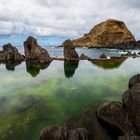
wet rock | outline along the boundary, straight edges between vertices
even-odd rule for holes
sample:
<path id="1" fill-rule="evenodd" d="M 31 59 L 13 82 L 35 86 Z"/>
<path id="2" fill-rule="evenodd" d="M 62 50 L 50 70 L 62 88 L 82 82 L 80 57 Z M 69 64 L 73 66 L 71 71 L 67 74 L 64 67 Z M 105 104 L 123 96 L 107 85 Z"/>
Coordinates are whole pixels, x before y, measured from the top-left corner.
<path id="1" fill-rule="evenodd" d="M 121 56 L 130 57 L 132 57 L 135 58 L 140 56 L 135 52 L 133 53 L 129 51 L 128 50 L 126 54 L 121 54 Z"/>
<path id="2" fill-rule="evenodd" d="M 97 117 L 106 124 L 113 128 L 114 130 L 115 131 L 121 135 L 125 135 L 127 133 L 131 133 L 133 132 L 132 125 L 129 119 L 128 118 L 128 114 L 123 108 L 121 103 L 117 102 L 107 102 L 109 103 L 105 103 L 101 106 L 99 108 L 97 111 Z"/>
<path id="3" fill-rule="evenodd" d="M 57 126 L 51 127 L 44 129 L 41 135 L 40 140 L 88 140 L 88 133 L 86 129 L 82 128 L 68 129 L 68 127 L 64 125 L 60 126 Z"/>
<path id="4" fill-rule="evenodd" d="M 112 140 L 110 136 L 109 136 L 107 132 L 99 123 L 96 117 L 96 110 L 98 105 L 94 104 L 92 105 L 91 105 L 81 113 L 80 117 L 76 116 L 72 116 L 66 121 L 64 125 L 59 126 L 49 127 L 43 130 L 41 134 L 40 140 Z"/>
<path id="5" fill-rule="evenodd" d="M 119 137 L 119 140 L 135 140 L 139 139 L 140 133 L 140 107 L 139 109 L 140 103 L 140 83 L 139 79 L 140 77 L 139 75 L 135 75 L 137 76 L 132 77 L 129 82 L 129 89 L 123 94 L 122 103 L 115 102 L 111 102 L 104 104 L 98 108 L 97 112 L 97 116 L 99 120 L 100 120 L 104 123 L 110 127 L 110 129 L 117 129 L 117 131 L 122 132 L 117 136 L 125 136 L 123 137 Z"/>
<path id="6" fill-rule="evenodd" d="M 32 37 L 28 37 L 28 38 L 24 43 L 24 45 L 25 57 L 27 61 L 35 61 L 39 63 L 47 63 L 51 61 L 51 59 L 47 51 L 48 50 L 46 50 L 38 45 L 37 41 L 36 39 Z"/>
<path id="7" fill-rule="evenodd" d="M 107 56 L 105 54 L 101 54 L 100 57 L 100 58 L 107 59 Z"/>
<path id="8" fill-rule="evenodd" d="M 90 32 L 86 34 L 82 37 L 78 39 L 72 40 L 71 43 L 73 43 L 73 46 L 78 47 L 105 47 L 110 46 L 114 44 L 119 44 L 133 42 L 133 41 L 135 42 L 135 39 L 131 32 L 129 31 L 124 22 L 112 19 L 109 19 L 93 27 Z M 135 43 L 133 43 L 133 48 L 135 44 Z M 129 47 L 131 45 L 130 43 Z M 126 44 L 125 46 L 127 46 Z M 115 45 L 114 46 L 115 48 Z"/>
<path id="9" fill-rule="evenodd" d="M 127 91 L 124 93 L 123 98 L 123 104 L 125 109 L 128 113 L 129 118 L 131 121 L 133 125 L 136 130 L 136 134 L 139 135 L 140 135 L 140 83 L 138 83 L 136 84 Z"/>
<path id="10" fill-rule="evenodd" d="M 24 56 L 19 53 L 17 48 L 14 47 L 10 44 L 5 45 L 3 46 L 3 50 L 1 51 L 0 52 L 0 61 L 23 61 L 24 60 Z"/>
<path id="11" fill-rule="evenodd" d="M 135 84 L 140 83 L 140 74 L 138 74 L 134 76 L 129 80 L 129 86 L 128 84 L 129 88 L 129 89 L 135 85 Z"/>
<path id="12" fill-rule="evenodd" d="M 79 58 L 78 54 L 75 49 L 75 47 L 74 47 L 72 42 L 70 40 L 66 40 L 63 44 L 64 50 L 64 56 L 65 60 L 72 61 L 78 60 Z"/>
<path id="13" fill-rule="evenodd" d="M 90 57 L 86 56 L 83 52 L 80 57 L 81 60 L 88 60 L 89 58 Z"/>

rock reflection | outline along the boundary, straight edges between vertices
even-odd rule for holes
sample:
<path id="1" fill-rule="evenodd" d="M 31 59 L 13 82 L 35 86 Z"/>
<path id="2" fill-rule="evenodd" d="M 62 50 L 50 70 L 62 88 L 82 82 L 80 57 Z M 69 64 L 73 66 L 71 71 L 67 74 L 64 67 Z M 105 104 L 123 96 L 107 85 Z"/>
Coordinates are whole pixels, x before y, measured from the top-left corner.
<path id="1" fill-rule="evenodd" d="M 110 59 L 95 59 L 90 62 L 95 65 L 96 65 L 101 68 L 106 69 L 115 69 L 120 67 L 121 64 L 122 66 L 123 62 L 128 58 L 126 57 L 113 57 Z"/>
<path id="2" fill-rule="evenodd" d="M 32 77 L 36 77 L 40 72 L 40 70 L 42 70 L 48 68 L 51 62 L 45 63 L 38 63 L 27 61 L 26 64 L 26 68 L 27 72 L 31 74 Z"/>
<path id="3" fill-rule="evenodd" d="M 6 69 L 9 71 L 14 71 L 16 66 L 20 65 L 22 62 L 21 61 L 17 62 L 19 61 L 14 62 L 16 61 L 1 61 L 0 64 L 5 64 Z"/>
<path id="4" fill-rule="evenodd" d="M 73 77 L 74 74 L 76 69 L 78 68 L 79 62 L 80 61 L 64 61 L 64 68 L 65 76 L 68 78 Z"/>

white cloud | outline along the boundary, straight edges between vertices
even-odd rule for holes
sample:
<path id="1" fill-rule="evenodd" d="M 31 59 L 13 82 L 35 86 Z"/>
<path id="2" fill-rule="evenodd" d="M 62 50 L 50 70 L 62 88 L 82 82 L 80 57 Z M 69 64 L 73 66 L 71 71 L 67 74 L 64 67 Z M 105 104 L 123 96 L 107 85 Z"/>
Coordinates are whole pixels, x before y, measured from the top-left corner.
<path id="1" fill-rule="evenodd" d="M 140 32 L 139 34 L 140 26 L 140 14 L 139 16 L 140 8 L 140 0 L 116 0 L 118 1 L 110 0 L 77 0 L 79 1 L 73 0 L 17 0 L 0 0 L 0 34 L 30 34 L 30 33 L 42 36 L 54 35 L 65 36 L 75 37 L 85 33 L 89 31 L 94 25 L 100 22 L 109 18 L 115 18 L 124 21 L 136 37 L 140 39 Z"/>

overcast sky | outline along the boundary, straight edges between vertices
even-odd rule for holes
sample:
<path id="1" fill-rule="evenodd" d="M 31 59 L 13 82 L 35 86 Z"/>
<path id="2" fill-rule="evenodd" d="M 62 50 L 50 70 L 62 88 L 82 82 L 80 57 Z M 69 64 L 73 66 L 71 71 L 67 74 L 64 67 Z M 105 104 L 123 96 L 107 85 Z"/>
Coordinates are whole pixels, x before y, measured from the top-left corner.
<path id="1" fill-rule="evenodd" d="M 136 37 L 138 39 L 140 39 L 140 0 L 0 0 L 0 35 L 21 34 L 26 34 L 24 35 L 32 34 L 42 36 L 51 36 L 49 35 L 57 36 L 61 36 L 76 37 L 88 32 L 94 25 L 109 18 L 117 19 L 124 21 L 129 28 Z"/>

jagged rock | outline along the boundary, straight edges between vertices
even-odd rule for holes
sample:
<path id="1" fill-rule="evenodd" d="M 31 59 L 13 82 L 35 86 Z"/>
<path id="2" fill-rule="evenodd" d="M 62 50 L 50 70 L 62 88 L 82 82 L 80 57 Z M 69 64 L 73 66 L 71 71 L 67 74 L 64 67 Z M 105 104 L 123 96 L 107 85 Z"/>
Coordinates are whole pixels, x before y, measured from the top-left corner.
<path id="1" fill-rule="evenodd" d="M 24 60 L 24 56 L 19 53 L 17 48 L 14 47 L 10 44 L 5 45 L 3 46 L 3 50 L 1 51 L 0 52 L 0 61 L 23 61 Z"/>
<path id="2" fill-rule="evenodd" d="M 24 45 L 25 57 L 28 62 L 28 60 L 31 61 L 36 61 L 40 63 L 46 63 L 51 61 L 51 59 L 47 51 L 48 50 L 44 50 L 46 49 L 40 47 L 38 44 L 36 39 L 32 37 L 28 37 L 28 38 L 24 43 Z"/>
<path id="3" fill-rule="evenodd" d="M 129 88 L 129 89 L 135 85 L 135 84 L 140 83 L 140 74 L 138 74 L 134 76 L 129 80 L 129 86 L 128 84 Z"/>
<path id="4" fill-rule="evenodd" d="M 106 59 L 107 57 L 104 53 L 100 55 L 100 58 Z"/>
<path id="5" fill-rule="evenodd" d="M 79 58 L 79 57 L 76 51 L 74 45 L 73 47 L 73 43 L 69 40 L 67 40 L 63 43 L 64 49 L 64 56 L 65 60 L 72 61 L 78 60 Z"/>
<path id="6" fill-rule="evenodd" d="M 140 75 L 135 75 L 137 76 L 132 77 L 129 82 L 129 90 L 125 91 L 122 100 L 123 101 L 122 103 L 114 102 L 110 102 L 103 105 L 98 108 L 97 112 L 97 116 L 99 119 L 100 120 L 106 124 L 112 129 L 116 129 L 116 127 L 119 132 L 121 132 L 123 133 L 117 136 L 125 136 L 123 137 L 119 137 L 119 139 L 117 140 L 136 140 L 140 138 L 140 137 L 137 136 L 140 136 L 140 107 L 139 109 L 140 103 Z"/>
<path id="7" fill-rule="evenodd" d="M 132 125 L 129 119 L 128 118 L 128 114 L 123 108 L 121 103 L 117 102 L 107 102 L 109 103 L 105 103 L 101 106 L 99 108 L 97 111 L 97 117 L 106 124 L 113 128 L 114 130 L 115 131 L 122 135 L 124 135 L 128 133 L 133 133 Z"/>
<path id="8" fill-rule="evenodd" d="M 125 108 L 125 109 L 128 113 L 129 114 L 129 118 L 133 124 L 135 129 L 136 129 L 137 136 L 138 135 L 140 135 L 140 83 L 138 83 L 136 84 L 127 91 L 124 93 L 123 98 L 123 104 Z"/>
<path id="9" fill-rule="evenodd" d="M 86 129 L 82 128 L 68 129 L 67 126 L 63 125 L 61 126 L 57 126 L 51 127 L 44 129 L 41 135 L 40 140 L 88 140 L 88 133 Z"/>
<path id="10" fill-rule="evenodd" d="M 83 52 L 80 57 L 81 60 L 88 60 L 89 58 L 90 57 L 86 56 Z"/>
<path id="11" fill-rule="evenodd" d="M 77 116 L 72 116 L 66 121 L 64 125 L 58 126 L 49 127 L 43 130 L 41 134 L 40 140 L 75 140 L 112 140 L 110 136 L 109 136 L 107 131 L 100 125 L 96 117 L 96 111 L 98 104 L 93 103 L 95 104 L 91 105 L 83 111 L 79 117 Z"/>
<path id="12" fill-rule="evenodd" d="M 135 41 L 135 39 L 131 32 L 129 31 L 124 22 L 112 19 L 109 19 L 99 24 L 94 27 L 93 28 L 88 34 L 86 34 L 82 37 L 78 39 L 72 40 L 73 46 L 78 47 L 97 47 L 110 46 L 114 44 L 119 44 L 131 42 Z"/>

